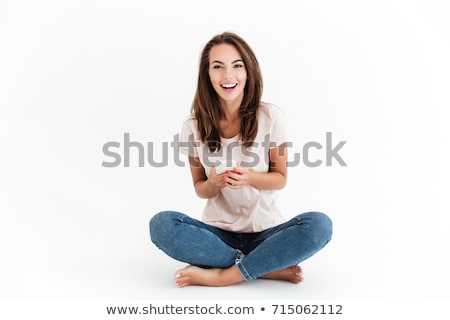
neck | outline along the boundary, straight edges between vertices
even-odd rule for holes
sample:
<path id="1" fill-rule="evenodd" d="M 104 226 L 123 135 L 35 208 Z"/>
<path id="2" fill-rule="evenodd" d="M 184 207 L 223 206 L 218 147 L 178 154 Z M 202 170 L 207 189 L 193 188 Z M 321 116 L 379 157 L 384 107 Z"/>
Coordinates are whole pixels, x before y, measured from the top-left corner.
<path id="1" fill-rule="evenodd" d="M 221 108 L 224 115 L 224 119 L 223 120 L 233 121 L 238 119 L 239 117 L 239 111 L 241 103 L 241 101 L 236 102 L 236 101 L 231 102 L 223 101 L 221 103 Z"/>

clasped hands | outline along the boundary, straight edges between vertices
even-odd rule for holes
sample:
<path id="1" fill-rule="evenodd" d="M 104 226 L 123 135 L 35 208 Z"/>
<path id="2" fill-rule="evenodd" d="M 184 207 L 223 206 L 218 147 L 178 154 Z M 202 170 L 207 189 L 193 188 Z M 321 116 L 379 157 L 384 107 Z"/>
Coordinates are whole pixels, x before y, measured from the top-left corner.
<path id="1" fill-rule="evenodd" d="M 233 189 L 239 189 L 244 186 L 249 184 L 249 169 L 238 165 L 232 170 L 228 170 L 223 173 L 218 175 L 216 171 L 215 167 L 211 167 L 209 176 L 208 181 L 214 186 L 221 189 L 227 187 Z"/>

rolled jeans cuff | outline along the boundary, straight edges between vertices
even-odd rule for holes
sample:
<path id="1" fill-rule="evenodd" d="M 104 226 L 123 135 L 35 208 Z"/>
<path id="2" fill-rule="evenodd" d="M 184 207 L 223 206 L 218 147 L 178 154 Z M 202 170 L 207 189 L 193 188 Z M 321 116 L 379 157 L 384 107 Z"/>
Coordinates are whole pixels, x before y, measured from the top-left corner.
<path id="1" fill-rule="evenodd" d="M 244 256 L 242 252 L 238 251 L 238 253 L 235 260 L 235 264 L 243 277 L 246 280 L 244 281 L 248 281 L 253 280 L 253 277 L 250 275 L 245 267 L 242 263 L 242 260 Z"/>

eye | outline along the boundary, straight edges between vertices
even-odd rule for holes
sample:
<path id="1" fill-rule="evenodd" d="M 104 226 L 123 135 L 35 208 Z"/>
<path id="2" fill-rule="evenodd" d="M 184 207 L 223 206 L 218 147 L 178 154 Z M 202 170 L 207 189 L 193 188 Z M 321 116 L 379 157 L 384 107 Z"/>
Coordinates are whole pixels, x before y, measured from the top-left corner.
<path id="1" fill-rule="evenodd" d="M 237 68 L 242 68 L 245 66 L 243 64 L 237 63 L 239 64 L 235 64 L 234 67 Z"/>
<path id="2" fill-rule="evenodd" d="M 212 68 L 215 69 L 220 69 L 223 67 L 219 65 L 213 65 Z"/>

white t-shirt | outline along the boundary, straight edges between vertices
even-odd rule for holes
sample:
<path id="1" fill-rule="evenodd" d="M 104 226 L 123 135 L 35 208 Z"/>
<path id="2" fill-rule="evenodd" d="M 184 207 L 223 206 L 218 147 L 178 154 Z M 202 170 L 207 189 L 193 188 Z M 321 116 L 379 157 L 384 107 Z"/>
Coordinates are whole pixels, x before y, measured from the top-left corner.
<path id="1" fill-rule="evenodd" d="M 210 169 L 217 160 L 234 160 L 240 165 L 259 172 L 269 172 L 269 149 L 280 145 L 289 141 L 289 135 L 284 118 L 284 112 L 275 105 L 263 102 L 258 111 L 258 131 L 253 146 L 246 148 L 241 145 L 240 135 L 227 139 L 221 137 L 221 151 L 210 153 L 207 144 L 202 143 L 197 128 L 197 122 L 191 115 L 183 124 L 180 136 L 180 152 L 191 157 L 198 157 L 208 177 Z M 286 220 L 279 210 L 277 202 L 277 190 L 261 190 L 247 185 L 239 189 L 222 188 L 216 196 L 208 199 L 202 215 L 202 221 L 222 229 L 235 232 L 258 232 L 282 223 Z"/>

